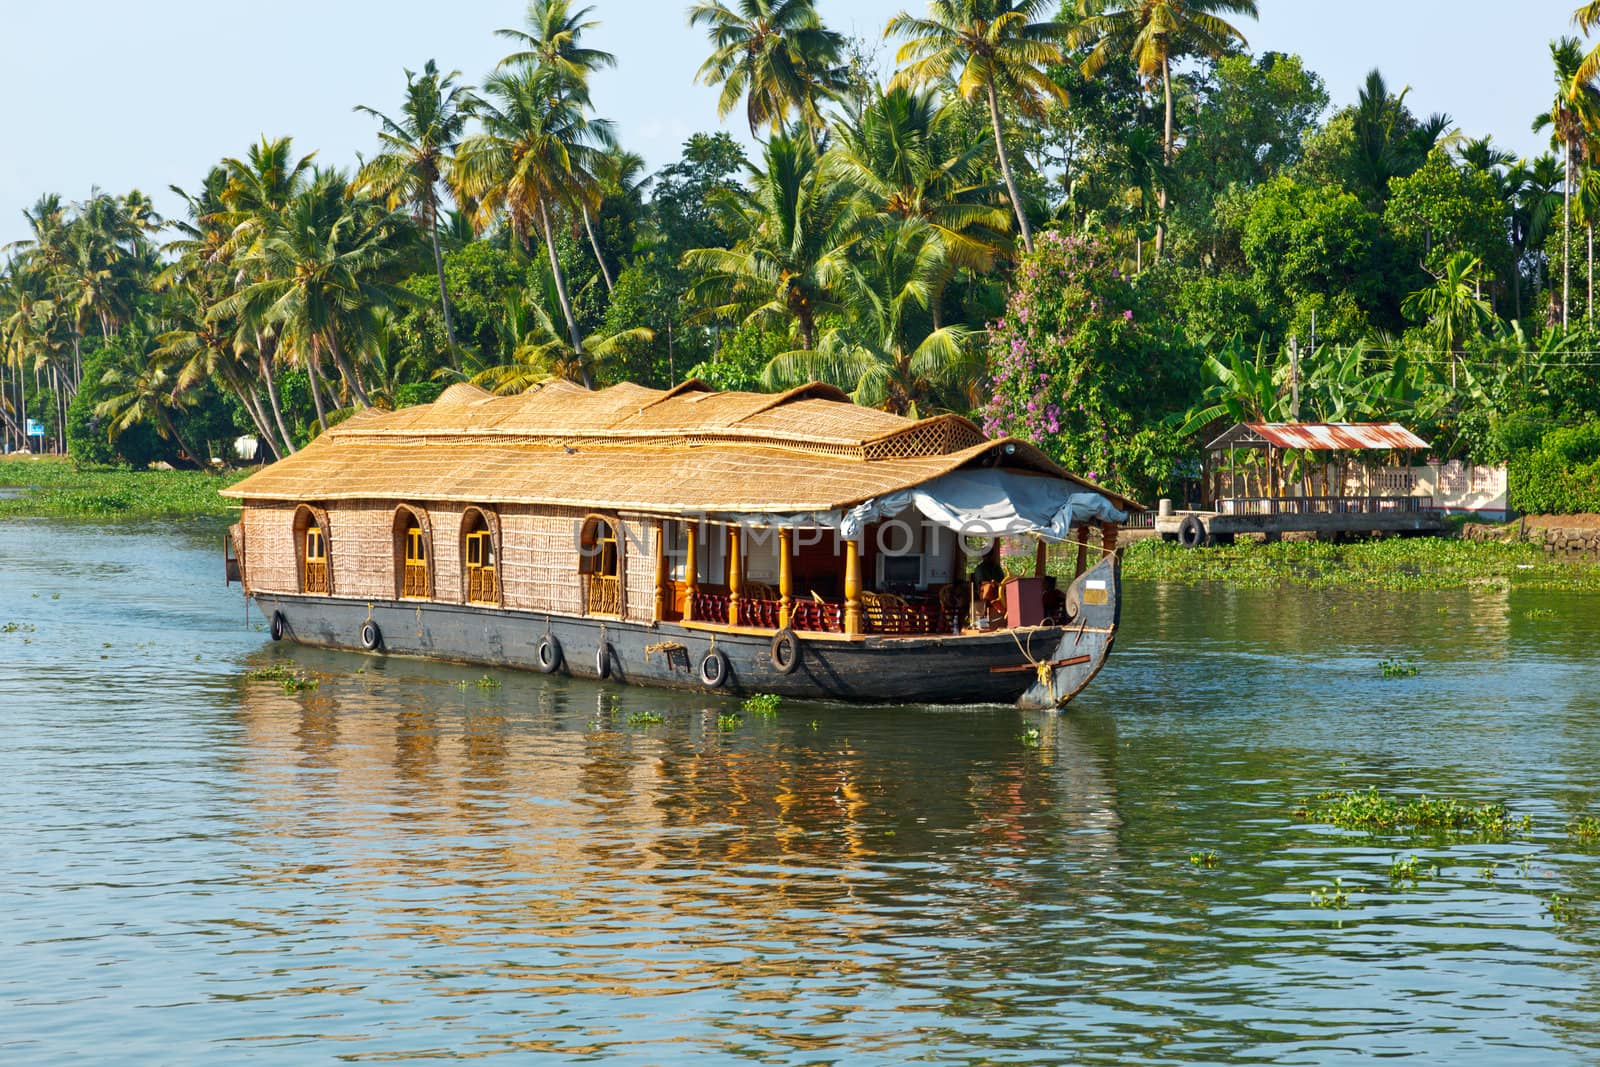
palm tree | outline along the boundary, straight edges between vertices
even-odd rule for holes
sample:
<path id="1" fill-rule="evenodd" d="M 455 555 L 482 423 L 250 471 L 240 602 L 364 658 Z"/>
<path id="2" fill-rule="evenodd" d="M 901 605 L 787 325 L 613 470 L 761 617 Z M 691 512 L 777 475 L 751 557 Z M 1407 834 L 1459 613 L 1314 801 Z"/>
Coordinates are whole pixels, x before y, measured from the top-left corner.
<path id="1" fill-rule="evenodd" d="M 1467 340 L 1491 329 L 1498 321 L 1489 303 L 1477 295 L 1481 285 L 1482 261 L 1468 252 L 1455 252 L 1445 261 L 1442 272 L 1433 276 L 1436 284 L 1413 293 L 1403 302 L 1402 311 L 1409 317 L 1426 323 L 1427 333 L 1432 343 L 1452 358 L 1452 388 L 1456 383 L 1456 359 L 1464 349 Z"/>
<path id="2" fill-rule="evenodd" d="M 515 68 L 541 72 L 570 91 L 581 94 L 587 104 L 589 78 L 597 70 L 616 66 L 613 53 L 581 46 L 583 33 L 599 25 L 598 21 L 587 19 L 593 10 L 590 6 L 572 13 L 566 0 L 530 0 L 526 19 L 528 30 L 504 29 L 496 31 L 498 35 L 520 42 L 525 48 L 503 57 L 499 69 Z M 590 200 L 597 204 L 603 195 L 596 187 L 575 200 L 608 292 L 614 288 L 614 282 L 595 235 L 590 212 Z"/>
<path id="3" fill-rule="evenodd" d="M 1596 222 L 1600 219 L 1600 174 L 1593 165 L 1587 165 L 1582 168 L 1573 199 L 1576 219 L 1584 227 L 1586 240 L 1587 268 L 1586 320 L 1591 327 L 1594 322 L 1595 270 L 1594 235 Z"/>
<path id="4" fill-rule="evenodd" d="M 518 42 L 523 48 L 504 57 L 498 65 L 500 69 L 515 67 L 544 69 L 562 81 L 575 86 L 585 86 L 593 71 L 616 66 L 616 60 L 612 53 L 580 46 L 580 40 L 584 32 L 599 26 L 599 21 L 588 20 L 594 8 L 585 7 L 575 12 L 571 11 L 568 0 L 530 0 L 526 16 L 527 29 L 498 29 L 495 35 Z"/>
<path id="5" fill-rule="evenodd" d="M 732 249 L 710 248 L 691 250 L 684 255 L 683 267 L 700 275 L 690 295 L 703 303 L 705 317 L 738 318 L 746 322 L 778 320 L 794 325 L 803 350 L 816 348 L 818 319 L 841 310 L 841 284 L 850 265 L 849 253 L 858 217 L 853 192 L 816 153 L 808 141 L 778 134 L 766 144 L 762 170 L 752 167 L 751 190 L 728 191 L 717 203 L 740 238 Z"/>
<path id="6" fill-rule="evenodd" d="M 1256 0 L 1078 0 L 1081 20 L 1068 37 L 1071 48 L 1090 47 L 1081 67 L 1085 77 L 1095 77 L 1118 51 L 1129 55 L 1148 85 L 1160 81 L 1164 102 L 1163 162 L 1170 166 L 1174 157 L 1174 100 L 1171 81 L 1171 65 L 1174 58 L 1194 54 L 1221 56 L 1232 43 L 1247 44 L 1243 34 L 1221 16 L 1230 15 L 1258 16 Z M 1164 249 L 1165 218 L 1157 224 L 1157 255 Z M 1164 215 L 1167 198 L 1164 186 L 1160 193 L 1160 204 Z"/>
<path id="7" fill-rule="evenodd" d="M 410 302 L 410 293 L 391 282 L 406 267 L 407 249 L 405 229 L 399 218 L 377 203 L 347 201 L 344 176 L 331 170 L 317 173 L 307 188 L 296 196 L 243 257 L 250 280 L 212 307 L 211 316 L 236 316 L 272 324 L 281 342 L 294 348 L 306 363 L 321 426 L 326 429 L 326 416 L 316 384 L 322 352 L 331 356 L 344 386 L 360 406 L 370 406 L 370 400 L 351 357 L 375 333 L 377 311 Z"/>
<path id="8" fill-rule="evenodd" d="M 735 0 L 732 8 L 720 0 L 700 0 L 689 9 L 689 25 L 705 28 L 714 51 L 697 72 L 697 80 L 706 85 L 723 87 L 718 102 L 718 118 L 725 118 L 744 96 L 747 121 L 753 138 L 764 125 L 775 134 L 782 130 L 791 112 L 797 113 L 813 145 L 817 149 L 816 131 L 823 125 L 820 109 L 821 100 L 835 97 L 849 87 L 847 73 L 841 62 L 846 43 L 843 36 L 826 28 L 816 13 L 813 0 Z"/>
<path id="9" fill-rule="evenodd" d="M 847 274 L 842 290 L 845 324 L 825 331 L 817 347 L 779 354 L 763 370 L 763 384 L 768 388 L 783 388 L 809 381 L 824 381 L 852 390 L 855 402 L 915 416 L 922 405 L 936 397 L 947 397 L 963 410 L 976 406 L 975 387 L 984 374 L 984 361 L 972 351 L 969 329 L 958 325 L 937 327 L 931 311 L 947 271 L 945 246 L 937 230 L 919 219 L 899 220 L 864 245 L 858 266 Z"/>
<path id="10" fill-rule="evenodd" d="M 355 186 L 385 200 L 391 210 L 404 206 L 410 209 L 418 223 L 429 233 L 439 289 L 441 310 L 452 357 L 456 361 L 456 340 L 439 243 L 438 224 L 441 207 L 439 190 L 442 183 L 447 187 L 454 150 L 461 139 L 474 104 L 470 87 L 455 85 L 459 70 L 442 75 L 431 58 L 419 76 L 406 69 L 407 91 L 397 120 L 362 104 L 354 109 L 379 119 L 381 151 L 360 167 Z"/>
<path id="11" fill-rule="evenodd" d="M 1043 66 L 1064 61 L 1060 43 L 1067 39 L 1071 28 L 1067 23 L 1035 21 L 1040 13 L 1053 6 L 1048 0 L 930 0 L 927 18 L 915 18 L 902 11 L 889 21 L 885 34 L 905 39 L 895 60 L 908 65 L 895 75 L 895 84 L 925 84 L 952 77 L 962 98 L 971 102 L 982 95 L 988 108 L 998 162 L 1026 250 L 1033 251 L 1032 233 L 1005 146 L 1000 100 L 1007 98 L 1022 114 L 1034 117 L 1044 114 L 1044 101 L 1067 102 L 1067 92 L 1045 74 Z"/>
<path id="12" fill-rule="evenodd" d="M 855 121 L 840 120 L 835 126 L 835 158 L 841 177 L 857 187 L 868 211 L 890 222 L 920 220 L 934 229 L 950 267 L 986 272 L 992 269 L 996 254 L 1010 247 L 1009 214 L 992 203 L 993 186 L 983 179 L 981 159 L 993 150 L 987 139 L 964 136 L 955 105 L 941 102 L 936 93 L 895 86 L 871 101 Z M 937 313 L 938 293 L 934 293 L 934 309 Z"/>
<path id="13" fill-rule="evenodd" d="M 583 343 L 558 257 L 552 216 L 561 206 L 581 202 L 596 185 L 601 153 L 614 143 L 609 122 L 587 118 L 588 94 L 549 71 L 516 69 L 492 74 L 484 86 L 496 103 L 483 103 L 479 113 L 483 131 L 461 142 L 452 175 L 458 198 L 478 204 L 475 225 L 480 228 L 502 213 L 520 241 L 532 227 L 538 227 L 546 246 L 572 348 L 581 349 Z"/>
<path id="14" fill-rule="evenodd" d="M 171 417 L 172 411 L 186 406 L 185 391 L 179 386 L 172 360 L 159 354 L 154 339 L 143 339 L 143 352 L 105 371 L 103 382 L 112 392 L 94 408 L 96 415 L 107 420 L 107 437 L 114 438 L 138 423 L 151 424 L 160 436 L 177 444 L 189 465 L 199 466 L 204 460 L 188 443 Z"/>
<path id="15" fill-rule="evenodd" d="M 532 316 L 532 322 L 518 322 L 519 335 L 505 362 L 479 368 L 467 380 L 501 395 L 517 394 L 545 381 L 558 379 L 591 384 L 600 369 L 630 345 L 648 344 L 654 340 L 654 331 L 643 327 L 627 329 L 608 335 L 592 331 L 576 349 L 561 334 L 548 312 L 534 299 L 524 299 L 523 306 Z"/>
<path id="16" fill-rule="evenodd" d="M 1586 143 L 1591 131 L 1600 126 L 1600 91 L 1593 82 L 1579 79 L 1584 59 L 1579 41 L 1573 37 L 1564 37 L 1550 43 L 1550 53 L 1556 76 L 1556 90 L 1551 109 L 1534 120 L 1533 130 L 1551 129 L 1551 146 L 1558 146 L 1564 151 L 1563 210 L 1563 280 L 1561 322 L 1564 331 L 1569 324 L 1572 199 L 1576 178 L 1577 153 Z"/>
<path id="17" fill-rule="evenodd" d="M 1593 83 L 1600 74 L 1600 46 L 1596 46 L 1585 55 L 1574 73 L 1574 82 L 1578 84 Z M 1575 12 L 1574 21 L 1582 33 L 1587 36 L 1600 22 L 1600 0 L 1587 0 Z"/>

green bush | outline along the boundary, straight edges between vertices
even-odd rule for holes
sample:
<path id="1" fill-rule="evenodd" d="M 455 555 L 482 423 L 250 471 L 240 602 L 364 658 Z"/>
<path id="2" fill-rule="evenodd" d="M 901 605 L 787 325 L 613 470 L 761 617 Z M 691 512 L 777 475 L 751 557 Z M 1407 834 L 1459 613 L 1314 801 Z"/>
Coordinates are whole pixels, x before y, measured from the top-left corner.
<path id="1" fill-rule="evenodd" d="M 1526 513 L 1569 514 L 1600 511 L 1600 421 L 1552 431 L 1544 435 L 1538 448 L 1515 456 L 1509 466 L 1510 505 Z"/>

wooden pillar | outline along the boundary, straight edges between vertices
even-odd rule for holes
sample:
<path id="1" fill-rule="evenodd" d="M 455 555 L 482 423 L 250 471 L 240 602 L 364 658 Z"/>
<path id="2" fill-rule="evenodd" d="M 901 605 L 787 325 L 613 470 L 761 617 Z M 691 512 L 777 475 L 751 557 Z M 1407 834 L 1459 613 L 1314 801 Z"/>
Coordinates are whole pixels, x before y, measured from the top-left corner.
<path id="1" fill-rule="evenodd" d="M 694 618 L 694 598 L 698 591 L 698 537 L 699 525 L 697 521 L 685 523 L 686 539 L 686 562 L 685 579 L 686 595 L 684 619 L 692 622 Z"/>
<path id="2" fill-rule="evenodd" d="M 1089 526 L 1081 525 L 1075 528 L 1074 539 L 1076 543 L 1076 561 L 1074 578 L 1081 576 L 1087 568 L 1087 553 L 1089 533 Z"/>
<path id="3" fill-rule="evenodd" d="M 846 544 L 844 630 L 847 635 L 857 635 L 861 633 L 861 552 L 859 542 L 850 539 Z"/>
<path id="4" fill-rule="evenodd" d="M 779 591 L 780 597 L 779 628 L 788 628 L 793 607 L 792 568 L 793 535 L 791 530 L 786 528 L 779 531 Z"/>
<path id="5" fill-rule="evenodd" d="M 664 521 L 658 521 L 655 525 L 655 575 L 654 620 L 659 622 L 664 620 L 668 612 L 668 562 L 665 551 L 665 533 L 666 525 Z"/>
<path id="6" fill-rule="evenodd" d="M 1118 523 L 1105 523 L 1102 527 L 1102 546 L 1104 555 L 1109 555 L 1117 550 L 1119 527 Z"/>
<path id="7" fill-rule="evenodd" d="M 738 625 L 742 583 L 742 533 L 739 527 L 733 525 L 728 531 L 729 556 L 728 561 L 729 594 L 728 621 L 729 625 Z"/>
<path id="8" fill-rule="evenodd" d="M 1035 559 L 1035 578 L 1044 578 L 1047 573 L 1048 546 L 1045 540 L 1041 537 L 1037 543 Z"/>

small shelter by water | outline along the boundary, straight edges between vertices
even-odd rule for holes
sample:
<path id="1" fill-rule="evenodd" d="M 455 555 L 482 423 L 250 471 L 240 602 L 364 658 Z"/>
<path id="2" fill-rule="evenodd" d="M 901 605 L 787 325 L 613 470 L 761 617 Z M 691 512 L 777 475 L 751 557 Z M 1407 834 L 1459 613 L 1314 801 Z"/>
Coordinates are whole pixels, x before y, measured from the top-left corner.
<path id="1" fill-rule="evenodd" d="M 1401 486 L 1385 484 L 1383 469 L 1398 466 L 1409 467 L 1414 451 L 1429 449 L 1429 444 L 1403 425 L 1392 423 L 1239 423 L 1206 445 L 1206 490 L 1208 503 L 1273 501 L 1286 499 L 1325 500 L 1359 498 L 1376 499 Z"/>

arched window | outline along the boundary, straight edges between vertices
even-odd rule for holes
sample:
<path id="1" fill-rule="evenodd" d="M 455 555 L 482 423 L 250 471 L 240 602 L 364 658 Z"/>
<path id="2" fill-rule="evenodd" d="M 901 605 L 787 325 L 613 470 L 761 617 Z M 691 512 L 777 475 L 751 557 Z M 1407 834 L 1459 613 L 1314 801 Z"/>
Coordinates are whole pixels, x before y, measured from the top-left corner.
<path id="1" fill-rule="evenodd" d="M 300 592 L 305 594 L 324 595 L 331 593 L 332 583 L 328 536 L 328 519 L 325 510 L 302 504 L 296 511 L 293 523 L 293 541 Z"/>
<path id="2" fill-rule="evenodd" d="M 466 589 L 465 598 L 468 603 L 498 606 L 501 602 L 497 563 L 497 530 L 492 527 L 488 515 L 480 509 L 471 508 L 464 514 L 462 558 Z"/>
<path id="3" fill-rule="evenodd" d="M 585 614 L 620 616 L 622 608 L 621 581 L 621 550 L 615 520 L 602 516 L 591 516 L 585 520 L 582 531 L 580 557 L 580 572 L 583 582 Z"/>
<path id="4" fill-rule="evenodd" d="M 432 596 L 432 567 L 431 530 L 424 514 L 402 505 L 395 513 L 395 552 L 397 593 L 400 598 L 426 599 Z"/>
<path id="5" fill-rule="evenodd" d="M 304 573 L 303 592 L 325 594 L 329 591 L 326 539 L 321 527 L 313 522 L 307 526 L 304 538 Z"/>

